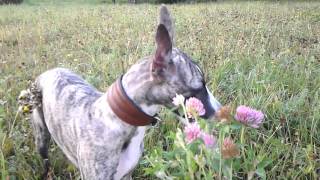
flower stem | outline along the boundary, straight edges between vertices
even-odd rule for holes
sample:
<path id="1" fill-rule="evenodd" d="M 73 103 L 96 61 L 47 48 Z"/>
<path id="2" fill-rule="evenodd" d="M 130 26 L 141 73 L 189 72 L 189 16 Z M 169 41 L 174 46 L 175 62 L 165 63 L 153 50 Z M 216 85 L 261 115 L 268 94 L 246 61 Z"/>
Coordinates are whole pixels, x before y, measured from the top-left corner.
<path id="1" fill-rule="evenodd" d="M 190 153 L 192 152 L 187 151 L 187 157 L 186 157 L 189 175 L 192 180 L 194 179 L 194 174 L 195 174 L 192 167 L 192 161 L 193 157 L 192 159 L 193 155 Z"/>
<path id="2" fill-rule="evenodd" d="M 232 173 L 233 169 L 232 170 L 233 166 L 232 168 L 233 164 L 233 161 L 231 161 L 230 170 L 229 179 L 233 180 L 232 179 L 232 175 L 233 177 Z"/>
<path id="3" fill-rule="evenodd" d="M 242 126 L 241 130 L 240 139 L 241 144 L 242 148 L 241 149 L 243 158 L 245 158 L 244 145 L 245 141 L 244 143 L 245 139 L 244 141 L 245 130 L 245 126 Z"/>
<path id="4" fill-rule="evenodd" d="M 222 158 L 223 160 L 222 153 L 223 142 L 225 134 L 225 133 L 224 131 L 220 131 L 219 134 L 219 142 L 220 154 L 219 169 L 219 179 L 222 179 Z"/>
<path id="5" fill-rule="evenodd" d="M 186 125 L 189 123 L 186 109 L 185 105 L 182 105 L 185 117 L 184 120 L 186 122 L 182 122 Z"/>
<path id="6" fill-rule="evenodd" d="M 245 128 L 246 127 L 242 126 L 241 130 L 240 141 L 242 145 L 244 142 L 244 140 Z"/>

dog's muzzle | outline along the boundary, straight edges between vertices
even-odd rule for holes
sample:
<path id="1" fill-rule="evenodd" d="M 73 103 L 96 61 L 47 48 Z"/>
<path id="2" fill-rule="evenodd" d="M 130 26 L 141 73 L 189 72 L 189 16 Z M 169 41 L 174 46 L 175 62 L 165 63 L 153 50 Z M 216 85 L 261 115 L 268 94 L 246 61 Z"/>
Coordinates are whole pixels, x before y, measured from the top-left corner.
<path id="1" fill-rule="evenodd" d="M 193 97 L 195 97 L 201 101 L 204 106 L 205 110 L 206 111 L 204 115 L 200 116 L 201 118 L 208 119 L 212 118 L 219 110 L 222 106 L 221 105 L 212 94 L 207 87 L 205 87 L 192 96 Z M 173 111 L 176 115 L 181 117 L 182 118 L 186 118 L 184 114 L 183 116 L 179 111 L 178 109 L 173 109 Z M 189 122 L 193 122 L 195 120 L 191 118 L 187 118 Z"/>

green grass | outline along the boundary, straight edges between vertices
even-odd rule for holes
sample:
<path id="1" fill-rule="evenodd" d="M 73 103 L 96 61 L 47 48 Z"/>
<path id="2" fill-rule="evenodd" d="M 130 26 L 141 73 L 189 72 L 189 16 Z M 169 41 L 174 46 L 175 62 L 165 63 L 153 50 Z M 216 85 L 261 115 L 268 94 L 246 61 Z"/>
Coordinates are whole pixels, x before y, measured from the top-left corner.
<path id="1" fill-rule="evenodd" d="M 176 44 L 196 60 L 204 69 L 210 87 L 218 99 L 224 104 L 229 104 L 234 108 L 238 105 L 245 104 L 263 110 L 267 117 L 263 126 L 257 132 L 247 132 L 246 141 L 253 157 L 243 169 L 250 169 L 259 157 L 267 157 L 273 160 L 266 168 L 267 179 L 315 179 L 320 176 L 320 135 L 320 3 L 286 3 L 243 2 L 239 3 L 225 3 L 169 6 L 175 19 L 176 31 Z M 17 97 L 20 91 L 26 88 L 29 81 L 46 70 L 57 66 L 69 68 L 77 72 L 103 92 L 122 73 L 140 58 L 150 54 L 154 51 L 154 36 L 158 11 L 158 5 L 96 5 L 90 4 L 56 5 L 52 4 L 30 5 L 28 3 L 17 6 L 0 6 L 0 141 L 1 145 L 0 172 L 2 179 L 39 179 L 42 166 L 40 157 L 35 151 L 31 128 L 28 120 L 17 113 Z M 153 149 L 170 149 L 171 144 L 166 137 L 177 128 L 177 120 L 169 113 L 165 111 L 162 115 L 163 122 L 154 128 L 150 129 L 145 140 L 145 157 L 150 155 Z M 65 158 L 54 143 L 49 150 L 55 179 L 79 179 L 79 173 Z M 155 177 L 143 176 L 148 165 L 144 158 L 133 175 L 137 179 L 154 179 Z M 244 170 L 235 174 L 235 176 L 246 177 L 250 172 Z"/>

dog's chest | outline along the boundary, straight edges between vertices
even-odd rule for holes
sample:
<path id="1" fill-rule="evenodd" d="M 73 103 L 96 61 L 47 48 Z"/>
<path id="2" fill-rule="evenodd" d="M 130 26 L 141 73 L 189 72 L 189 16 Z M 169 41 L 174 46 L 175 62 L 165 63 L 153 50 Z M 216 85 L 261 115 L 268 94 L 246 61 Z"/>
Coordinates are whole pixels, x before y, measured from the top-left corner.
<path id="1" fill-rule="evenodd" d="M 138 127 L 134 135 L 128 143 L 127 147 L 122 150 L 120 157 L 119 162 L 115 176 L 115 179 L 120 179 L 130 173 L 135 167 L 138 163 L 141 156 L 142 156 L 143 150 L 143 140 L 145 132 L 146 127 Z"/>

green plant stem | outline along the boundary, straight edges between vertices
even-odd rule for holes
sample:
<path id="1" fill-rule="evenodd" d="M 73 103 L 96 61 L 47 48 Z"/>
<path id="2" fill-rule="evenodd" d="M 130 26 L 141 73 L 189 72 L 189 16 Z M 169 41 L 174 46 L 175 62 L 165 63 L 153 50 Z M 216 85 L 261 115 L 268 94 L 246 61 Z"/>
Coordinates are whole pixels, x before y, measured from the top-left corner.
<path id="1" fill-rule="evenodd" d="M 232 180 L 232 175 L 233 177 L 232 173 L 233 169 L 232 171 L 233 166 L 232 168 L 233 164 L 233 160 L 232 162 L 231 160 L 230 171 L 229 179 Z"/>
<path id="2" fill-rule="evenodd" d="M 187 162 L 189 175 L 192 180 L 194 179 L 194 174 L 195 174 L 192 168 L 192 159 L 193 155 L 187 150 Z"/>
<path id="3" fill-rule="evenodd" d="M 185 105 L 182 105 L 185 117 L 184 119 L 185 121 L 186 122 L 182 122 L 186 125 L 189 123 L 186 109 Z"/>
<path id="4" fill-rule="evenodd" d="M 5 158 L 3 153 L 2 148 L 0 148 L 1 162 L 1 170 L 2 168 L 1 173 L 1 179 L 4 180 L 6 179 L 7 173 L 5 163 Z M 2 142 L 1 143 L 1 147 L 3 147 L 5 142 L 6 136 L 6 134 L 3 138 Z"/>
<path id="5" fill-rule="evenodd" d="M 219 179 L 222 179 L 222 158 L 223 160 L 222 155 L 222 150 L 223 142 L 225 134 L 225 133 L 224 131 L 220 131 L 219 134 L 219 143 L 220 153 L 219 168 Z"/>
<path id="6" fill-rule="evenodd" d="M 241 144 L 245 143 L 244 142 L 245 126 L 242 126 L 241 130 L 240 139 Z"/>
<path id="7" fill-rule="evenodd" d="M 242 126 L 241 131 L 240 138 L 241 148 L 241 152 L 244 159 L 245 159 L 244 142 L 245 144 L 244 140 L 245 142 L 244 138 L 245 134 L 245 128 L 246 130 L 245 126 Z"/>
<path id="8" fill-rule="evenodd" d="M 11 137 L 14 129 L 15 123 L 17 119 L 20 112 L 18 111 L 17 111 L 14 119 L 9 131 L 9 137 Z"/>

